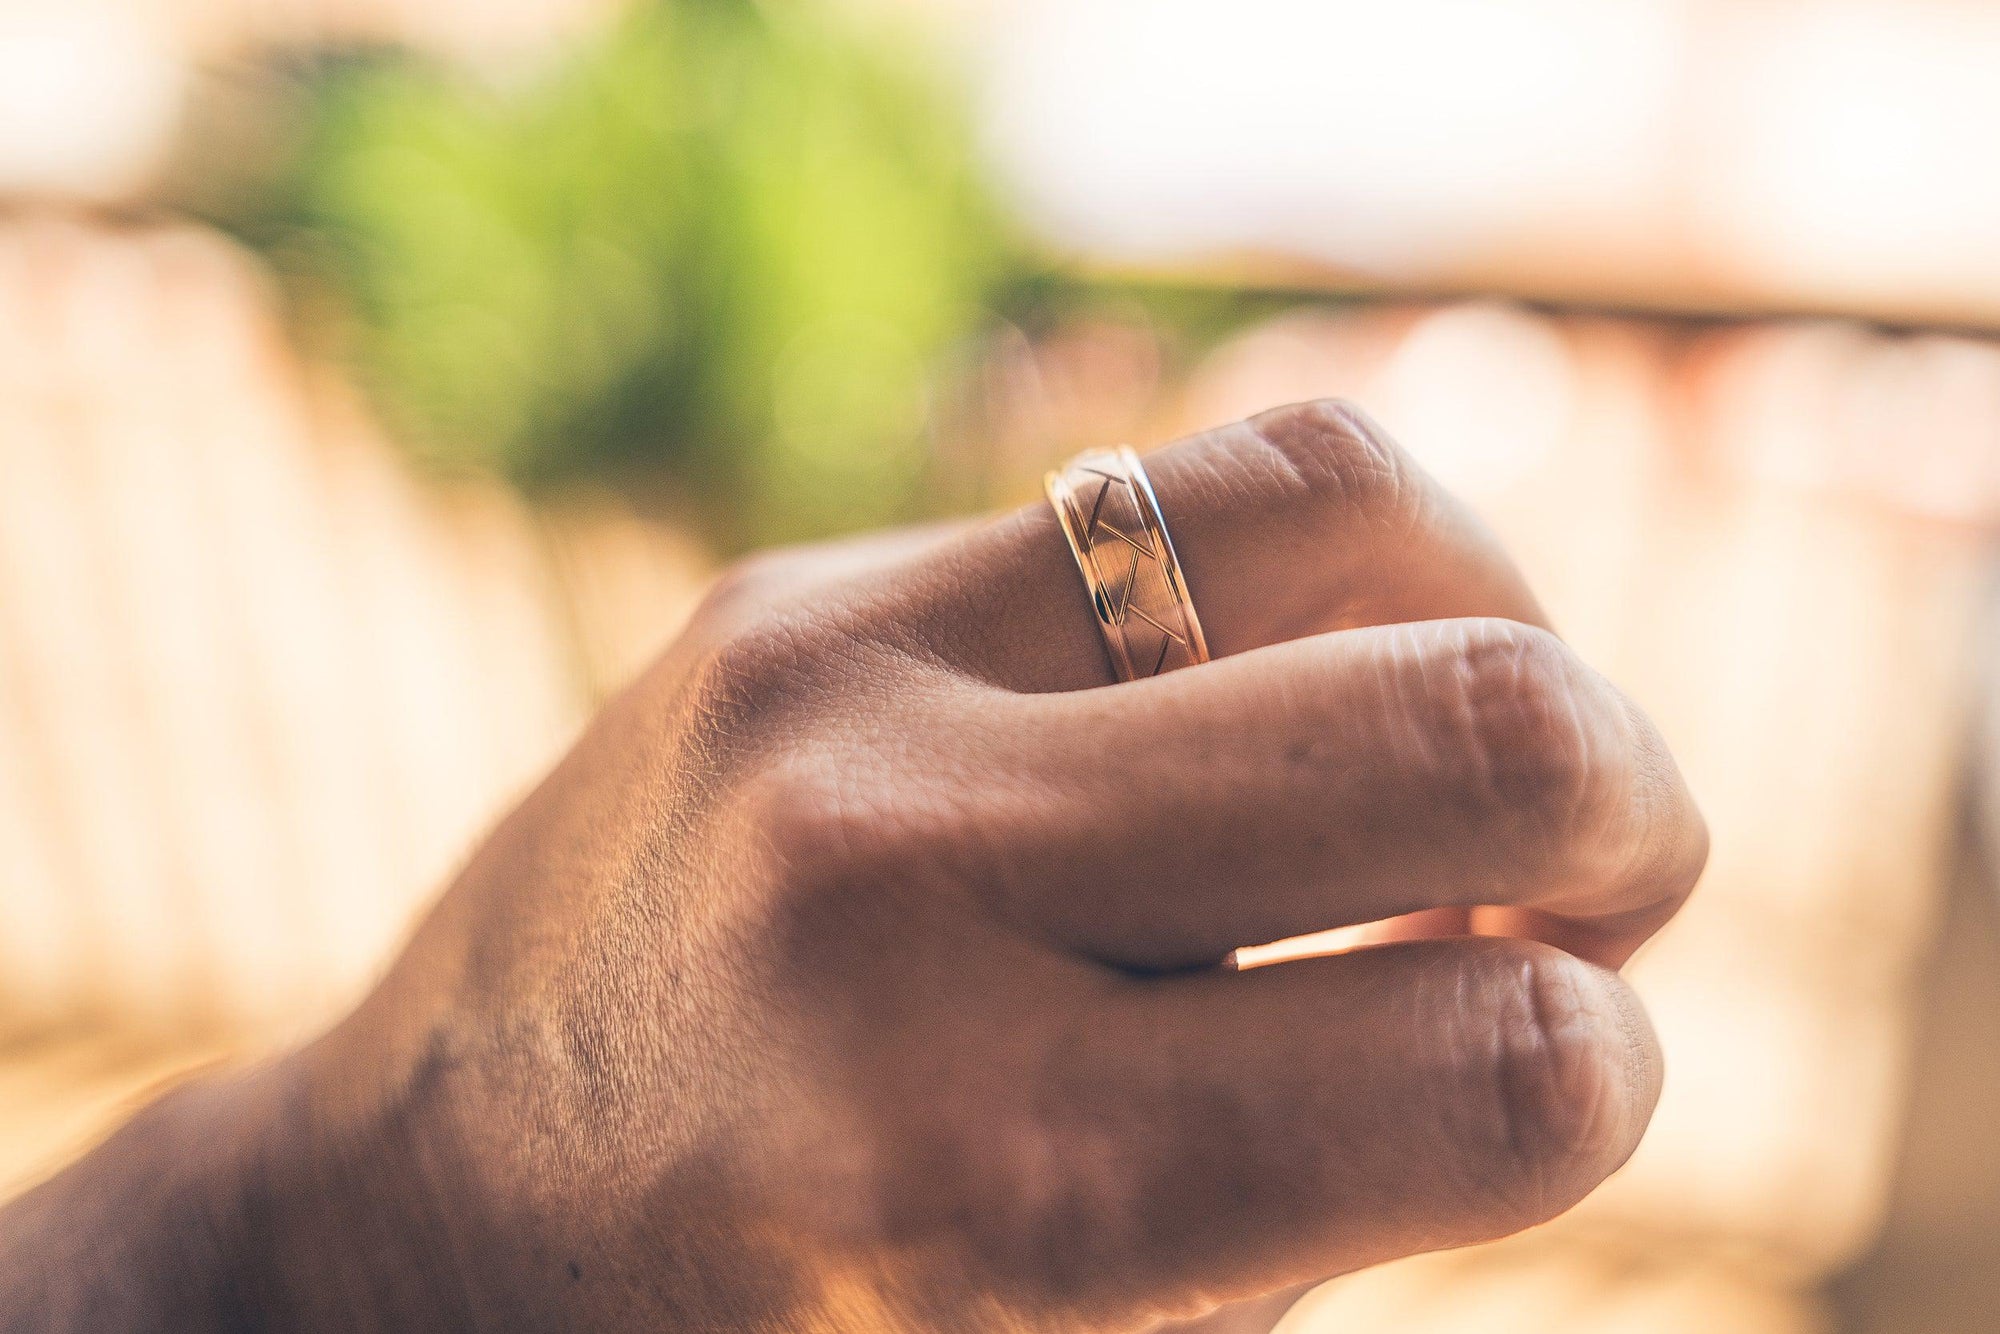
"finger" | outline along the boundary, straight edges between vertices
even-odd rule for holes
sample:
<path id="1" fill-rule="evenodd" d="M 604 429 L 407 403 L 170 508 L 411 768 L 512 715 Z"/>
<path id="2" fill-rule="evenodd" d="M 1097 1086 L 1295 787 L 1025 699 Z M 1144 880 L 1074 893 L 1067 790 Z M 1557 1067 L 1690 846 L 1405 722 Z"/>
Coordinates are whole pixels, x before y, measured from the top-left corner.
<path id="1" fill-rule="evenodd" d="M 1345 626 L 1476 615 L 1545 624 L 1539 605 L 1490 532 L 1357 409 L 1331 400 L 1282 408 L 1178 442 L 1147 457 L 1146 466 L 1213 655 L 1219 656 Z M 907 614 L 939 653 L 984 679 L 1031 692 L 1105 684 L 1111 671 L 1073 558 L 1051 507 L 1039 501 L 949 544 L 908 570 Z"/>
<path id="2" fill-rule="evenodd" d="M 1055 1165 L 1062 1208 L 1075 1225 L 1065 1257 L 1079 1296 L 1110 1282 L 1104 1301 L 1194 1292 L 1210 1302 L 1246 1297 L 1413 1253 L 1492 1239 L 1544 1221 L 1573 1205 L 1628 1158 L 1659 1095 L 1662 1059 L 1643 1010 L 1616 975 L 1530 941 L 1462 940 L 1408 944 L 1241 974 L 1203 973 L 1132 984 L 1097 1016 L 1061 1064 L 1060 1087 L 1045 1101 L 1046 1141 L 1070 1159 Z"/>
<path id="3" fill-rule="evenodd" d="M 1532 931 L 1598 962 L 1618 965 L 1670 916 L 1689 892 L 1706 856 L 1706 829 L 1652 724 L 1616 690 L 1549 633 L 1505 621 L 1468 620 L 1361 629 L 1295 641 L 1112 691 L 1081 692 L 1025 704 L 981 750 L 975 786 L 983 826 L 981 883 L 1008 919 L 1101 961 L 1154 970 L 1216 961 L 1235 948 L 1441 908 L 1533 909 L 1548 932 Z"/>

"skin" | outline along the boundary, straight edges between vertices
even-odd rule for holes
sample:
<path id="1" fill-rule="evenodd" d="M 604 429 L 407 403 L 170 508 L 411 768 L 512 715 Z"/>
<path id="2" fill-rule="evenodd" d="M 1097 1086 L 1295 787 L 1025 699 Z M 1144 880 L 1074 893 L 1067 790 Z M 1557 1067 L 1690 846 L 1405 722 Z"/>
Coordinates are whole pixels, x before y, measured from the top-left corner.
<path id="1" fill-rule="evenodd" d="M 1506 1235 L 1564 1211 L 1628 1158 L 1656 1102 L 1662 1059 L 1641 1007 L 1614 971 L 1686 898 L 1706 856 L 1705 828 L 1652 725 L 1562 644 L 1491 537 L 1354 409 L 1328 402 L 1286 408 L 1167 447 L 1148 463 L 1217 661 L 1144 682 L 1114 685 L 1067 548 L 1046 505 L 977 525 L 763 557 L 727 576 L 681 641 L 619 700 L 478 853 L 373 996 L 327 1036 L 277 1061 L 174 1089 L 84 1160 L 0 1213 L 0 1330 L 426 1329 L 1123 1331 L 1206 1317 L 1270 1323 L 1273 1293 L 1398 1256 Z M 1378 947 L 1239 973 L 1216 966 L 1233 947 L 1389 918 Z"/>

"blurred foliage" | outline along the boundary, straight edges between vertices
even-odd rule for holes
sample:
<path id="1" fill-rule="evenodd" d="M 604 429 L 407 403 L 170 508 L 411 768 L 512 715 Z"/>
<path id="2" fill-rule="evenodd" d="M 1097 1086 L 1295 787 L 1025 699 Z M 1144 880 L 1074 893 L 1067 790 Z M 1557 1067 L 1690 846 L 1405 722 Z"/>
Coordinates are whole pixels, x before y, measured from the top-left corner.
<path id="1" fill-rule="evenodd" d="M 289 290 L 302 330 L 354 369 L 395 438 L 433 466 L 495 472 L 531 489 L 583 477 L 692 499 L 711 537 L 726 548 L 846 530 L 988 499 L 960 449 L 952 477 L 932 475 L 933 429 L 967 427 L 948 405 L 995 329 L 1005 323 L 1032 337 L 1113 311 L 1188 355 L 1297 297 L 1206 286 L 1091 282 L 1041 259 L 1017 234 L 980 179 L 964 112 L 917 50 L 816 0 L 639 0 L 611 27 L 508 77 L 395 47 L 313 53 L 230 72 L 192 128 L 172 195 L 268 255 Z"/>
<path id="2" fill-rule="evenodd" d="M 398 437 L 436 464 L 494 469 L 530 486 L 585 473 L 617 477 L 665 470 L 699 495 L 725 541 L 786 537 L 877 522 L 914 508 L 933 373 L 946 353 L 983 327 L 1006 292 L 1033 288 L 1032 269 L 979 184 L 960 111 L 881 32 L 853 33 L 822 7 L 771 0 L 679 0 L 648 4 L 515 86 L 403 51 L 358 52 L 316 62 L 296 98 L 296 132 L 273 173 L 217 219 L 268 252 L 322 329 L 329 326 Z"/>

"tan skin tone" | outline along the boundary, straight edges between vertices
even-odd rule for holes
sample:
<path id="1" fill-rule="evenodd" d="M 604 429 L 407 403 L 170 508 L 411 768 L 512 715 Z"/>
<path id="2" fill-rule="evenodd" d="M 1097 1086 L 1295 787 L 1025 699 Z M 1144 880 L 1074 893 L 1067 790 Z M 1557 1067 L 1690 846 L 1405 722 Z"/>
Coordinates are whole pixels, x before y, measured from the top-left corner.
<path id="1" fill-rule="evenodd" d="M 1487 534 L 1352 408 L 1312 403 L 1171 445 L 1148 463 L 1218 661 L 1146 682 L 1114 686 L 1067 549 L 1045 505 L 977 526 L 761 558 L 726 580 L 680 642 L 624 695 L 475 857 L 374 995 L 326 1038 L 253 1072 L 206 1077 L 170 1093 L 81 1163 L 0 1213 L 0 1330 L 1144 1330 L 1413 1252 L 1495 1238 L 1563 1212 L 1627 1158 L 1650 1116 L 1662 1070 L 1651 1028 L 1614 969 L 1679 907 L 1706 857 L 1703 825 L 1651 724 L 1546 630 L 1537 604 Z M 1392 945 L 1242 973 L 1214 966 L 1232 947 L 1413 913 Z"/>

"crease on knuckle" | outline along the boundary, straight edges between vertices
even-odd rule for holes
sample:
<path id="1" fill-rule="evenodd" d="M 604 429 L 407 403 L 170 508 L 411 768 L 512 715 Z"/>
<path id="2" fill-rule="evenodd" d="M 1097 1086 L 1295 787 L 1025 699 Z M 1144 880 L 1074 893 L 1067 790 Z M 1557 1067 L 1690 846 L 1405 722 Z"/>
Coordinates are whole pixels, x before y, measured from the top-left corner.
<path id="1" fill-rule="evenodd" d="M 1596 871 L 1606 855 L 1616 851 L 1609 836 L 1630 784 L 1620 759 L 1626 722 L 1607 700 L 1607 692 L 1552 634 L 1529 626 L 1499 620 L 1471 622 L 1450 656 L 1448 688 L 1437 692 L 1448 740 L 1439 759 L 1450 771 L 1444 777 L 1461 794 L 1477 820 L 1505 829 L 1524 851 L 1548 867 Z"/>
<path id="2" fill-rule="evenodd" d="M 1468 1189 L 1494 1205 L 1508 1231 L 1542 1221 L 1581 1199 L 1629 1150 L 1624 1110 L 1632 1078 L 1620 1074 L 1631 1062 L 1618 1048 L 1622 1027 L 1603 1024 L 1576 972 L 1585 965 L 1551 955 L 1509 959 L 1502 967 L 1489 967 L 1470 984 L 1480 992 L 1476 1007 L 1465 1011 L 1482 1030 L 1463 1034 L 1457 1078 L 1474 1125 L 1465 1164 Z"/>
<path id="3" fill-rule="evenodd" d="M 1266 465 L 1279 470 L 1292 487 L 1314 500 L 1328 525 L 1348 526 L 1358 522 L 1401 529 L 1415 523 L 1422 511 L 1421 492 L 1408 459 L 1396 445 L 1380 436 L 1353 405 L 1340 399 L 1323 399 L 1276 409 L 1251 420 L 1248 427 L 1263 449 Z"/>

